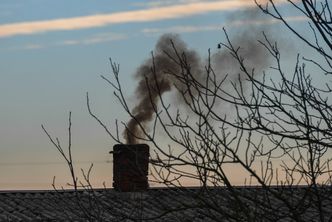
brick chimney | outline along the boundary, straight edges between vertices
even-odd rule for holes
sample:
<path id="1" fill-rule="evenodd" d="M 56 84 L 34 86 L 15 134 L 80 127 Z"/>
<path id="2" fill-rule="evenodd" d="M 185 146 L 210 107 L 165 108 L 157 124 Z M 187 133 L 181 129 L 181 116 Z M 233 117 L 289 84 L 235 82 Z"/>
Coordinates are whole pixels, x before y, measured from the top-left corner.
<path id="1" fill-rule="evenodd" d="M 149 149 L 149 146 L 145 144 L 118 144 L 113 147 L 113 165 L 113 186 L 115 190 L 123 192 L 127 192 L 144 191 L 149 187 L 148 180 Z"/>

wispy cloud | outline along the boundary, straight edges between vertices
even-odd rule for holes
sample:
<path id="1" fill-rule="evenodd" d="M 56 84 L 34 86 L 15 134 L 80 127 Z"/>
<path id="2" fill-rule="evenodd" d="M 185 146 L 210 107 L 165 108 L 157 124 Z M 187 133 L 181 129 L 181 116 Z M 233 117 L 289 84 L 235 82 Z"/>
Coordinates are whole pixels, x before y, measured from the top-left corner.
<path id="1" fill-rule="evenodd" d="M 31 43 L 30 44 L 24 45 L 22 48 L 22 49 L 27 50 L 37 49 L 41 49 L 44 48 L 44 45 Z"/>
<path id="2" fill-rule="evenodd" d="M 163 28 L 146 28 L 142 30 L 143 33 L 149 35 L 159 34 L 164 33 L 189 33 L 193 32 L 210 31 L 220 30 L 222 26 L 220 25 L 213 25 L 201 26 L 187 25 L 185 26 L 174 26 Z"/>
<path id="3" fill-rule="evenodd" d="M 15 48 L 11 48 L 11 50 L 33 50 L 59 46 L 80 45 L 90 45 L 97 44 L 114 41 L 126 39 L 129 37 L 125 34 L 119 33 L 97 33 L 99 34 L 92 35 L 88 37 L 80 39 L 69 39 L 58 42 L 49 43 L 45 44 L 40 44 L 32 43 L 26 44 L 22 46 L 16 46 Z"/>
<path id="4" fill-rule="evenodd" d="M 140 10 L 128 11 L 106 14 L 102 14 L 69 18 L 65 18 L 50 20 L 36 21 L 5 24 L 0 25 L 0 37 L 7 37 L 19 35 L 24 35 L 41 33 L 53 31 L 74 30 L 106 26 L 107 25 L 124 23 L 145 22 L 179 18 L 212 12 L 228 10 L 234 10 L 246 8 L 255 6 L 252 1 L 236 0 L 227 0 L 225 1 L 197 2 L 161 7 L 151 8 Z"/>
<path id="5" fill-rule="evenodd" d="M 81 39 L 77 39 L 65 40 L 57 44 L 60 45 L 88 45 L 101 43 L 119 40 L 127 39 L 128 37 L 128 36 L 124 34 L 114 33 L 100 33 L 87 38 Z"/>
<path id="6" fill-rule="evenodd" d="M 157 34 L 173 32 L 171 33 L 190 33 L 194 32 L 211 31 L 221 30 L 222 27 L 240 27 L 246 25 L 270 25 L 281 22 L 275 19 L 257 19 L 255 20 L 239 20 L 226 23 L 218 25 L 217 24 L 213 25 L 199 26 L 175 26 L 163 28 L 147 28 L 142 30 L 142 33 L 149 35 L 153 35 Z M 290 17 L 286 17 L 285 20 L 289 22 L 301 22 L 306 21 L 309 19 L 307 17 L 301 16 L 292 16 Z"/>
<path id="7" fill-rule="evenodd" d="M 156 7 L 162 7 L 177 4 L 185 4 L 197 2 L 207 2 L 212 0 L 149 0 L 151 1 L 143 2 L 137 2 L 133 3 L 134 6 L 145 7 L 149 8 Z"/>

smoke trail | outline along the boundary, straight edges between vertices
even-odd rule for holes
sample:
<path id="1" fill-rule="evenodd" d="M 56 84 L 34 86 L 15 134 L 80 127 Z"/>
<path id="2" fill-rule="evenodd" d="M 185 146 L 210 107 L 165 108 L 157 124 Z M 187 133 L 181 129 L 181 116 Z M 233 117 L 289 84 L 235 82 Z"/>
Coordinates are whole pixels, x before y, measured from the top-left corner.
<path id="1" fill-rule="evenodd" d="M 239 21 L 244 23 L 239 29 L 238 27 L 236 34 L 230 34 L 232 44 L 235 48 L 240 47 L 240 51 L 239 52 L 244 59 L 244 62 L 248 70 L 255 69 L 257 74 L 265 68 L 269 66 L 271 58 L 268 53 L 266 49 L 257 41 L 262 38 L 262 34 L 263 30 L 266 35 L 270 35 L 272 28 L 271 26 L 264 26 L 256 25 L 254 21 L 261 21 L 263 20 L 261 11 L 258 9 L 251 9 L 243 11 L 241 13 L 228 17 L 227 21 L 230 25 Z M 212 56 L 212 62 L 214 69 L 219 75 L 224 76 L 229 73 L 229 80 L 234 82 L 238 78 L 238 74 L 241 73 L 238 65 L 238 61 L 231 55 L 228 50 L 221 50 L 213 55 Z"/>
<path id="2" fill-rule="evenodd" d="M 204 66 L 198 53 L 193 50 L 188 49 L 185 43 L 180 39 L 178 35 L 172 34 L 166 34 L 161 36 L 156 45 L 154 52 L 154 61 L 152 58 L 145 61 L 136 71 L 135 77 L 139 82 L 136 90 L 136 94 L 138 101 L 137 105 L 133 108 L 132 113 L 134 117 L 128 122 L 124 135 L 127 143 L 132 144 L 140 142 L 136 137 L 143 137 L 140 125 L 146 130 L 147 124 L 152 120 L 154 112 L 153 104 L 157 105 L 159 99 L 159 95 L 171 90 L 174 84 L 178 87 L 187 87 L 179 82 L 177 78 L 167 74 L 172 73 L 182 73 L 181 67 L 173 58 L 178 58 L 170 41 L 172 41 L 176 50 L 180 54 L 184 53 L 186 57 L 186 61 L 190 66 L 190 72 L 197 81 L 202 81 L 204 77 Z M 263 47 L 256 41 L 261 35 L 261 31 L 254 25 L 249 24 L 230 40 L 236 46 L 241 46 L 241 54 L 245 59 L 245 63 L 248 68 L 254 68 L 257 70 L 261 70 L 269 65 L 270 58 Z M 221 78 L 229 73 L 229 81 L 235 81 L 240 71 L 237 61 L 230 55 L 228 50 L 221 50 L 211 56 L 211 63 L 216 73 Z M 241 13 L 242 20 L 249 19 L 253 20 L 259 17 L 258 10 L 248 10 Z M 270 27 L 264 27 L 266 33 L 269 32 Z M 156 68 L 155 72 L 152 71 L 152 67 Z M 158 90 L 155 86 L 158 85 Z"/>
<path id="3" fill-rule="evenodd" d="M 178 35 L 172 34 L 166 34 L 161 36 L 156 45 L 153 58 L 146 60 L 136 71 L 135 77 L 138 81 L 138 86 L 135 92 L 138 99 L 138 104 L 133 108 L 132 113 L 134 117 L 128 122 L 127 127 L 124 133 L 124 136 L 128 144 L 133 144 L 138 142 L 137 137 L 141 137 L 143 136 L 139 125 L 146 127 L 148 122 L 152 120 L 154 112 L 153 105 L 158 103 L 159 95 L 171 90 L 174 78 L 166 73 L 181 73 L 181 67 L 171 58 L 176 58 L 176 53 L 171 43 L 172 41 L 176 49 L 179 54 L 185 54 L 188 62 L 192 68 L 193 72 L 198 74 L 198 72 L 200 65 L 200 58 L 196 52 L 187 48 L 186 44 L 180 39 Z M 155 72 L 153 72 L 152 67 L 156 67 Z"/>

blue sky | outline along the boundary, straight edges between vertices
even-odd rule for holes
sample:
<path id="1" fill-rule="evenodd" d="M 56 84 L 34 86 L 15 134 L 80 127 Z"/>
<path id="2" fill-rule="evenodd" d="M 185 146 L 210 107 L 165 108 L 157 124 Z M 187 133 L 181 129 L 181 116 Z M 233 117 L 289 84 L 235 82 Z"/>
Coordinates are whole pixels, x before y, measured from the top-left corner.
<path id="1" fill-rule="evenodd" d="M 115 1 L 111 0 L 56 0 L 0 0 L 0 109 L 0 189 L 50 189 L 53 176 L 57 177 L 60 185 L 68 181 L 68 172 L 62 160 L 41 130 L 40 124 L 44 124 L 51 134 L 59 137 L 65 144 L 67 140 L 66 133 L 68 112 L 73 111 L 73 151 L 78 167 L 87 168 L 91 162 L 95 163 L 93 179 L 98 187 L 104 181 L 110 187 L 112 176 L 112 168 L 111 159 L 108 153 L 113 146 L 113 142 L 88 114 L 84 94 L 89 91 L 94 111 L 111 126 L 116 118 L 126 121 L 127 117 L 121 110 L 112 95 L 113 91 L 99 76 L 110 74 L 109 57 L 120 64 L 121 80 L 125 83 L 127 96 L 130 102 L 134 102 L 133 94 L 135 87 L 134 73 L 137 66 L 148 58 L 159 36 L 164 33 L 171 32 L 178 33 L 187 42 L 188 46 L 195 49 L 203 55 L 207 54 L 208 49 L 217 50 L 216 44 L 225 39 L 221 30 L 224 25 L 232 36 L 248 25 L 272 27 L 272 31 L 279 32 L 281 28 L 268 17 L 258 17 L 251 21 L 244 18 L 240 15 L 254 5 L 251 0 L 206 1 L 192 0 L 137 1 L 131 0 Z M 285 6 L 282 6 L 287 16 L 300 26 L 305 22 Z M 292 39 L 291 34 L 282 37 Z"/>

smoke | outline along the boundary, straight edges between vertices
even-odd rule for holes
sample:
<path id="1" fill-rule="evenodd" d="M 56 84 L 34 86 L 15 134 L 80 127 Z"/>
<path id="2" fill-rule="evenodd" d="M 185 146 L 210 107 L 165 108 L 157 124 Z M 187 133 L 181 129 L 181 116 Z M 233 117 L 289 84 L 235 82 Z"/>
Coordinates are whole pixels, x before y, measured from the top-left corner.
<path id="1" fill-rule="evenodd" d="M 128 122 L 127 127 L 123 134 L 125 139 L 128 144 L 134 144 L 139 142 L 139 138 L 144 138 L 144 134 L 141 130 L 142 128 L 147 129 L 148 123 L 153 119 L 153 115 L 158 104 L 160 95 L 171 90 L 175 84 L 181 92 L 181 86 L 186 87 L 184 84 L 178 84 L 178 78 L 174 77 L 174 74 L 183 72 L 180 65 L 177 64 L 178 61 L 173 59 L 179 56 L 185 55 L 185 60 L 190 68 L 190 72 L 197 81 L 202 81 L 204 77 L 204 65 L 201 58 L 196 51 L 188 48 L 184 41 L 183 42 L 177 34 L 166 34 L 161 36 L 156 45 L 153 53 L 153 57 L 145 61 L 136 71 L 135 77 L 138 81 L 138 86 L 135 92 L 138 100 L 137 105 L 132 109 L 133 118 Z M 269 65 L 269 57 L 263 47 L 257 41 L 261 35 L 261 31 L 254 25 L 248 25 L 243 29 L 230 39 L 234 46 L 241 46 L 240 54 L 245 58 L 245 63 L 247 67 L 260 70 Z M 220 49 L 218 52 L 211 55 L 211 60 L 212 66 L 217 74 L 221 78 L 227 74 L 229 75 L 231 81 L 236 80 L 240 72 L 237 61 L 230 55 L 228 50 Z M 242 13 L 243 19 L 257 19 L 259 15 L 257 10 L 250 10 Z M 230 23 L 233 18 L 229 17 Z M 268 29 L 263 30 L 268 33 Z"/>
<path id="2" fill-rule="evenodd" d="M 157 106 L 159 96 L 166 92 L 171 90 L 175 80 L 174 76 L 170 73 L 176 74 L 181 72 L 181 68 L 174 59 L 177 55 L 178 52 L 180 56 L 185 54 L 186 60 L 192 69 L 192 73 L 197 76 L 201 73 L 200 69 L 201 65 L 200 58 L 194 50 L 189 50 L 184 41 L 183 42 L 177 34 L 166 34 L 161 36 L 156 45 L 154 50 L 153 57 L 145 61 L 136 71 L 135 77 L 138 81 L 138 85 L 136 91 L 135 91 L 138 101 L 137 105 L 132 109 L 133 118 L 128 123 L 124 135 L 127 143 L 130 144 L 138 143 L 138 139 L 135 137 L 143 137 L 143 133 L 141 131 L 141 126 L 146 127 L 148 123 L 152 120 L 154 112 L 155 111 L 153 106 Z M 174 46 L 173 48 L 172 42 Z"/>
<path id="3" fill-rule="evenodd" d="M 236 33 L 231 33 L 230 36 L 232 45 L 236 48 L 240 47 L 239 48 L 239 53 L 242 57 L 244 59 L 244 63 L 248 69 L 255 69 L 256 73 L 260 73 L 262 69 L 266 68 L 270 63 L 271 58 L 268 53 L 266 49 L 257 41 L 262 40 L 263 34 L 262 36 L 263 31 L 267 36 L 271 37 L 272 30 L 272 26 L 262 26 L 255 24 L 255 21 L 261 21 L 265 18 L 262 18 L 262 14 L 259 9 L 249 9 L 236 14 L 228 17 L 227 23 L 234 24 L 243 23 L 241 27 L 236 29 Z M 229 79 L 228 80 L 232 81 L 236 81 L 239 76 L 238 74 L 242 72 L 241 71 L 238 65 L 238 61 L 230 54 L 228 50 L 219 50 L 218 52 L 212 55 L 212 63 L 215 71 L 222 77 L 228 74 Z M 279 36 L 278 38 L 279 42 L 280 40 Z M 240 74 L 240 78 L 242 77 Z"/>

